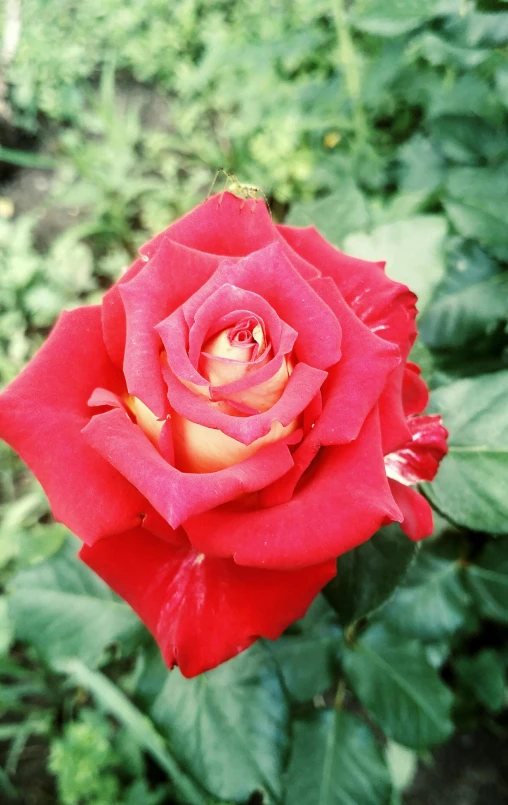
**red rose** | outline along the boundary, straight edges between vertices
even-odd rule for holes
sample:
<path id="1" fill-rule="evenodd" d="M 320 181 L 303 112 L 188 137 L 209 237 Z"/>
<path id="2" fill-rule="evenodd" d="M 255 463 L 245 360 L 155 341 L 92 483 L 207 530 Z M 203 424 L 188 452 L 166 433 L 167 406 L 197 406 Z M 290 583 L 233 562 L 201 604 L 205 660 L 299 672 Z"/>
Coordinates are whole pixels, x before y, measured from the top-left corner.
<path id="1" fill-rule="evenodd" d="M 415 336 L 415 295 L 385 276 L 382 265 L 351 258 L 337 251 L 314 230 L 274 225 L 264 205 L 225 194 L 208 200 L 144 246 L 137 261 L 106 295 L 101 306 L 80 308 L 62 315 L 42 350 L 0 397 L 0 432 L 28 463 L 44 486 L 56 516 L 86 543 L 79 556 L 132 605 L 157 639 L 168 666 L 178 665 L 190 677 L 237 654 L 260 636 L 275 638 L 304 611 L 319 591 L 335 574 L 336 557 L 365 541 L 383 524 L 398 520 L 411 538 L 421 538 L 432 531 L 429 505 L 408 484 L 433 477 L 446 447 L 444 430 L 437 417 L 412 417 L 425 408 L 428 393 L 414 366 L 405 362 Z"/>

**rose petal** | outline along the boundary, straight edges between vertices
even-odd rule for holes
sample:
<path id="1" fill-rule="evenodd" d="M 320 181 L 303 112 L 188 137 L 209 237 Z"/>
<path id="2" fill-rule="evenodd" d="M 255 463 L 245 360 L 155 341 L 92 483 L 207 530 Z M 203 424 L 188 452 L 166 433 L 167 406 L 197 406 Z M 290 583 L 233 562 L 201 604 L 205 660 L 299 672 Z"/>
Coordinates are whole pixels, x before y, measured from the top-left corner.
<path id="1" fill-rule="evenodd" d="M 325 298 L 342 323 L 342 344 L 343 354 L 339 363 L 330 370 L 328 377 L 321 390 L 321 397 L 313 413 L 314 420 L 302 443 L 293 454 L 294 466 L 288 473 L 261 492 L 260 499 L 265 506 L 275 506 L 290 500 L 296 486 L 302 475 L 317 455 L 321 446 L 344 444 L 353 441 L 358 435 L 369 412 L 374 408 L 391 376 L 400 364 L 400 353 L 396 346 L 374 335 L 355 315 L 343 300 L 334 282 L 328 276 L 312 281 L 312 285 Z M 409 432 L 403 416 L 405 438 L 407 442 Z"/>
<path id="2" fill-rule="evenodd" d="M 426 384 L 420 376 L 422 370 L 415 363 L 407 362 L 405 366 L 405 370 L 403 379 L 402 392 L 404 412 L 406 416 L 410 416 L 414 414 L 419 414 L 427 408 L 429 397 L 429 392 Z"/>
<path id="3" fill-rule="evenodd" d="M 126 409 L 126 402 L 121 396 L 101 387 L 97 387 L 92 393 L 88 401 L 88 407 L 105 407 L 109 408 L 113 407 Z"/>
<path id="4" fill-rule="evenodd" d="M 406 535 L 413 541 L 418 541 L 431 535 L 433 531 L 433 516 L 431 507 L 424 497 L 415 490 L 396 481 L 389 479 L 390 487 L 394 498 L 403 515 L 404 519 L 401 523 L 401 527 Z"/>
<path id="5" fill-rule="evenodd" d="M 411 437 L 403 404 L 402 388 L 405 372 L 405 367 L 402 363 L 394 370 L 380 396 L 379 401 L 379 410 L 382 436 L 383 450 L 385 455 L 394 451 L 405 445 Z"/>
<path id="6" fill-rule="evenodd" d="M 203 473 L 216 472 L 243 461 L 256 453 L 263 447 L 284 440 L 288 444 L 287 438 L 298 429 L 298 419 L 293 420 L 288 426 L 284 427 L 279 422 L 274 422 L 269 433 L 248 445 L 243 444 L 218 430 L 202 426 L 173 413 L 171 419 L 176 465 L 182 472 Z"/>
<path id="7" fill-rule="evenodd" d="M 160 240 L 165 237 L 199 251 L 215 255 L 234 257 L 244 257 L 273 243 L 278 243 L 302 277 L 307 280 L 319 276 L 319 272 L 308 262 L 295 253 L 279 233 L 264 202 L 260 200 L 249 200 L 241 199 L 227 192 L 215 195 L 175 222 L 170 227 L 147 243 L 139 251 L 145 257 L 151 257 L 159 246 Z"/>
<path id="8" fill-rule="evenodd" d="M 337 318 L 341 321 L 343 332 L 343 353 L 341 361 L 330 371 L 327 382 L 322 391 L 323 397 L 323 413 L 316 424 L 321 444 L 340 444 L 355 439 L 366 417 L 378 400 L 393 373 L 401 363 L 400 352 L 396 346 L 375 335 L 353 314 L 345 303 L 338 289 L 328 277 L 312 281 L 312 285 L 321 296 L 326 298 Z"/>
<path id="9" fill-rule="evenodd" d="M 443 427 L 441 418 L 438 414 L 431 416 L 417 416 L 407 419 L 412 439 L 405 447 L 384 457 L 387 475 L 403 484 L 409 485 L 424 481 L 433 481 L 441 461 L 448 451 L 447 441 L 448 431 Z"/>
<path id="10" fill-rule="evenodd" d="M 268 434 L 274 422 L 287 426 L 306 408 L 321 387 L 328 373 L 299 362 L 295 368 L 279 400 L 267 411 L 249 416 L 236 416 L 226 413 L 222 409 L 226 403 L 209 401 L 193 393 L 176 378 L 168 367 L 163 367 L 163 373 L 168 389 L 168 398 L 173 409 L 181 416 L 191 421 L 209 428 L 215 428 L 247 445 Z"/>
<path id="11" fill-rule="evenodd" d="M 363 260 L 344 254 L 326 241 L 314 227 L 300 228 L 279 225 L 277 229 L 296 253 L 318 269 L 323 275 L 331 277 L 337 285 L 346 301 L 362 321 L 381 338 L 397 344 L 404 359 L 407 355 L 416 336 L 416 297 L 406 286 L 389 279 L 383 271 L 384 263 L 377 263 Z"/>
<path id="12" fill-rule="evenodd" d="M 231 312 L 237 311 L 236 315 L 240 316 L 249 312 L 256 315 L 264 324 L 270 341 L 275 352 L 281 351 L 286 355 L 292 348 L 298 334 L 282 320 L 272 306 L 258 294 L 235 286 L 231 282 L 226 282 L 211 293 L 209 297 L 191 314 L 188 306 L 184 306 L 184 312 L 186 321 L 190 328 L 189 335 L 189 358 L 192 364 L 196 367 L 206 339 L 235 322 L 231 320 Z M 158 330 L 163 331 L 163 324 Z"/>
<path id="13" fill-rule="evenodd" d="M 103 298 L 101 308 L 101 314 L 104 342 L 110 358 L 119 369 L 123 366 L 126 334 L 126 322 L 124 306 L 120 294 L 120 286 L 132 280 L 145 266 L 147 262 L 140 256 L 134 262 L 127 271 L 106 293 Z"/>
<path id="14" fill-rule="evenodd" d="M 158 416 L 163 417 L 168 413 L 166 391 L 160 368 L 160 337 L 155 329 L 156 325 L 178 307 L 212 275 L 218 264 L 217 257 L 202 254 L 163 238 L 154 256 L 131 281 L 120 286 L 119 291 L 124 305 L 127 325 L 125 355 L 123 367 L 128 389 L 131 394 L 144 402 Z"/>
<path id="15" fill-rule="evenodd" d="M 303 616 L 315 596 L 335 574 L 335 561 L 296 571 L 267 571 L 237 566 L 232 560 L 205 557 L 188 546 L 174 547 L 139 528 L 101 541 L 92 548 L 83 548 L 79 557 L 133 607 L 157 640 L 166 663 L 171 669 L 176 663 L 184 676 L 191 677 L 210 669 L 239 653 L 260 637 L 275 639 L 295 620 Z"/>
<path id="16" fill-rule="evenodd" d="M 257 510 L 241 511 L 232 506 L 222 507 L 190 519 L 185 525 L 185 530 L 196 549 L 210 555 L 233 556 L 238 564 L 259 567 L 287 569 L 307 566 L 336 557 L 367 540 L 382 525 L 391 520 L 401 521 L 402 517 L 390 493 L 383 460 L 377 411 L 373 411 L 368 417 L 357 440 L 351 444 L 322 450 L 290 501 L 278 506 Z"/>
<path id="17" fill-rule="evenodd" d="M 168 364 L 177 377 L 196 386 L 195 391 L 199 393 L 201 387 L 203 393 L 219 399 L 224 395 L 241 391 L 249 387 L 253 381 L 244 375 L 250 374 L 251 367 L 237 367 L 240 371 L 240 375 L 234 379 L 213 377 L 209 380 L 198 370 L 198 363 L 204 340 L 219 321 L 222 325 L 227 319 L 227 312 L 250 309 L 263 319 L 272 339 L 274 352 L 272 358 L 263 365 L 255 364 L 252 368 L 252 373 L 256 373 L 256 383 L 264 382 L 275 374 L 282 364 L 283 356 L 291 351 L 297 335 L 295 331 L 280 319 L 272 307 L 257 294 L 236 287 L 229 283 L 223 283 L 195 310 L 185 305 L 160 323 L 156 328 L 161 337 L 165 347 Z M 189 325 L 190 331 L 187 337 Z"/>
<path id="18" fill-rule="evenodd" d="M 223 399 L 234 404 L 239 404 L 249 408 L 251 412 L 256 413 L 267 411 L 273 407 L 281 397 L 286 387 L 290 377 L 290 370 L 288 366 L 287 359 L 283 357 L 282 364 L 276 373 L 266 381 L 252 386 L 243 391 L 239 391 L 236 393 L 224 393 L 218 398 L 216 392 L 213 399 Z M 256 380 L 258 376 L 256 373 Z"/>
<path id="19" fill-rule="evenodd" d="M 343 300 L 335 284 L 329 277 L 311 281 L 313 287 L 325 298 L 342 323 L 342 344 L 343 354 L 340 362 L 329 371 L 329 376 L 321 391 L 321 398 L 314 402 L 315 411 L 311 412 L 311 424 L 302 443 L 293 454 L 294 466 L 287 474 L 262 491 L 260 499 L 265 506 L 279 505 L 290 499 L 299 480 L 314 459 L 322 445 L 336 445 L 351 442 L 358 436 L 368 414 L 375 406 L 394 371 L 401 362 L 398 348 L 373 334 L 355 315 Z M 410 434 L 403 417 L 405 442 Z"/>
<path id="20" fill-rule="evenodd" d="M 238 464 L 218 472 L 193 474 L 180 472 L 168 463 L 155 448 L 139 427 L 132 423 L 129 417 L 120 409 L 112 409 L 104 413 L 94 416 L 82 432 L 86 441 L 137 488 L 174 529 L 191 516 L 232 500 L 241 495 L 256 491 L 288 471 L 293 464 L 289 449 L 282 443 L 270 445 Z"/>
<path id="21" fill-rule="evenodd" d="M 273 244 L 235 262 L 223 261 L 215 273 L 183 306 L 185 320 L 191 324 L 199 309 L 215 290 L 226 284 L 258 294 L 269 303 L 281 319 L 298 333 L 295 350 L 299 360 L 316 368 L 325 369 L 335 364 L 340 359 L 341 327 L 336 317 L 325 302 L 300 275 L 287 258 L 280 244 Z"/>
<path id="22" fill-rule="evenodd" d="M 295 251 L 325 274 L 332 278 L 355 313 L 373 332 L 383 339 L 398 345 L 403 360 L 407 357 L 416 336 L 416 296 L 405 286 L 388 279 L 383 270 L 384 263 L 376 263 L 357 259 L 341 252 L 326 241 L 314 227 L 298 228 L 279 226 L 279 231 Z M 388 453 L 401 447 L 408 437 L 401 397 L 403 371 L 402 366 L 389 380 L 381 398 L 379 406 L 384 449 Z"/>
<path id="23" fill-rule="evenodd" d="M 120 396 L 125 390 L 121 375 L 110 360 L 103 342 L 100 307 L 84 307 L 62 314 L 45 344 L 22 373 L 0 396 L 0 434 L 22 457 L 39 479 L 49 499 L 55 516 L 82 539 L 90 543 L 102 536 L 136 526 L 146 506 L 146 500 L 125 478 L 86 443 L 80 432 L 92 416 L 87 403 L 96 387 L 105 387 Z M 124 418 L 123 411 L 117 411 Z"/>

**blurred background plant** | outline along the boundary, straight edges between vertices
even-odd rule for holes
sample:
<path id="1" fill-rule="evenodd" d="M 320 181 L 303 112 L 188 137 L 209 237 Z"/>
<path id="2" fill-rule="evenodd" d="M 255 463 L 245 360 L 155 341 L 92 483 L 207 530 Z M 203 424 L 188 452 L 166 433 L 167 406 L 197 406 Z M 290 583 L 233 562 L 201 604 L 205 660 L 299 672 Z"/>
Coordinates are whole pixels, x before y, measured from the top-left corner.
<path id="1" fill-rule="evenodd" d="M 418 550 L 387 529 L 342 560 L 340 579 L 277 644 L 262 643 L 211 674 L 187 682 L 175 671 L 168 677 L 148 636 L 132 613 L 75 559 L 76 541 L 51 519 L 41 490 L 21 462 L 2 445 L 0 548 L 0 791 L 2 800 L 38 805 L 156 805 L 160 803 L 278 802 L 319 805 L 418 805 L 435 799 L 455 805 L 496 804 L 508 801 L 506 691 L 508 603 L 508 542 L 508 489 L 508 2 L 502 0 L 193 0 L 4 0 L 0 21 L 4 33 L 0 85 L 0 383 L 11 380 L 42 341 L 61 309 L 94 301 L 132 260 L 140 244 L 203 199 L 221 166 L 263 189 L 274 218 L 298 225 L 315 224 L 334 244 L 358 256 L 388 260 L 387 272 L 419 293 L 421 338 L 414 355 L 434 391 L 432 405 L 444 414 L 453 447 L 434 486 L 425 491 L 439 511 L 435 537 Z"/>

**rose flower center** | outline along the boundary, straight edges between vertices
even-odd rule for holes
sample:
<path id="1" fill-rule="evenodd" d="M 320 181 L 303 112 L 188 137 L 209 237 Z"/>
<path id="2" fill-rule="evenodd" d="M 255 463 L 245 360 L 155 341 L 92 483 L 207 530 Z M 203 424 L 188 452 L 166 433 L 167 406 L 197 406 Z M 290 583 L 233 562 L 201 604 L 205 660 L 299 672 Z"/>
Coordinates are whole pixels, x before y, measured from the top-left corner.
<path id="1" fill-rule="evenodd" d="M 268 329 L 262 317 L 248 310 L 236 310 L 219 317 L 206 334 L 200 349 L 195 351 L 192 359 L 192 343 L 189 356 L 198 372 L 208 382 L 206 386 L 185 382 L 186 387 L 201 400 L 201 404 L 233 417 L 250 417 L 267 410 L 273 406 L 283 393 L 294 365 L 291 354 L 284 355 L 280 364 L 271 372 L 256 377 L 261 370 L 274 359 L 274 349 Z M 170 417 L 175 466 L 185 472 L 213 472 L 244 460 L 266 445 L 287 437 L 301 425 L 298 418 L 285 427 L 275 420 L 268 434 L 248 444 L 236 440 L 217 429 L 207 427 L 180 415 L 172 408 Z M 157 447 L 163 425 L 138 399 L 130 397 L 128 405 L 138 424 Z M 162 361 L 167 360 L 163 352 Z"/>

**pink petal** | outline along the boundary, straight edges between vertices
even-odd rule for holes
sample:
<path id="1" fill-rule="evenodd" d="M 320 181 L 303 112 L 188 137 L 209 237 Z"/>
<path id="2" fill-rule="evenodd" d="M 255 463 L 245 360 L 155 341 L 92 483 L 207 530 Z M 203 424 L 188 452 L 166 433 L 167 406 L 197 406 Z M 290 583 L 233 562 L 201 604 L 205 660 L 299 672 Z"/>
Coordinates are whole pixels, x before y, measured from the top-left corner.
<path id="1" fill-rule="evenodd" d="M 397 347 L 375 336 L 355 315 L 345 303 L 333 281 L 327 278 L 312 281 L 312 285 L 328 302 L 341 322 L 343 339 L 342 344 L 343 355 L 340 362 L 330 370 L 328 378 L 321 390 L 320 398 L 313 401 L 314 412 L 306 411 L 314 420 L 307 424 L 306 435 L 302 443 L 293 454 L 294 466 L 286 475 L 261 492 L 261 498 L 265 507 L 281 504 L 290 499 L 298 482 L 318 453 L 321 446 L 344 444 L 353 441 L 358 435 L 369 413 L 375 406 L 394 371 L 400 363 L 400 355 Z M 410 434 L 403 417 L 405 442 Z"/>
<path id="2" fill-rule="evenodd" d="M 174 413 L 171 416 L 172 434 L 175 452 L 175 464 L 181 472 L 202 473 L 209 473 L 218 471 L 239 463 L 256 454 L 262 447 L 284 440 L 284 444 L 293 444 L 300 440 L 302 435 L 294 441 L 292 437 L 299 430 L 297 418 L 284 428 L 280 423 L 274 422 L 268 434 L 246 445 L 216 429 L 204 427 Z"/>
<path id="3" fill-rule="evenodd" d="M 138 489 L 169 524 L 175 529 L 192 516 L 251 492 L 256 491 L 285 473 L 293 464 L 289 449 L 282 443 L 270 445 L 238 464 L 216 473 L 184 473 L 167 463 L 140 428 L 134 424 L 124 412 L 118 409 L 112 409 L 107 412 L 94 416 L 83 430 L 83 434 L 88 444 L 107 460 Z"/>
<path id="4" fill-rule="evenodd" d="M 124 305 L 127 325 L 124 366 L 124 372 L 129 392 L 144 402 L 157 416 L 164 417 L 168 411 L 165 385 L 161 374 L 160 361 L 161 341 L 155 327 L 209 279 L 218 265 L 218 258 L 189 249 L 163 237 L 157 251 L 141 272 L 131 281 L 120 286 L 119 291 Z"/>
<path id="5" fill-rule="evenodd" d="M 134 262 L 123 276 L 107 291 L 102 300 L 101 311 L 103 334 L 107 351 L 113 363 L 119 368 L 123 366 L 126 334 L 126 322 L 124 306 L 120 294 L 120 286 L 132 280 L 144 267 L 147 262 L 140 256 Z"/>
<path id="6" fill-rule="evenodd" d="M 206 394 L 215 399 L 249 388 L 254 382 L 250 375 L 256 374 L 256 383 L 260 383 L 272 377 L 282 364 L 283 356 L 291 351 L 297 335 L 295 331 L 280 319 L 272 307 L 259 295 L 225 283 L 219 287 L 194 310 L 193 298 L 189 299 L 188 303 L 161 322 L 156 328 L 164 343 L 168 363 L 175 375 L 182 380 L 194 384 Z M 205 340 L 212 333 L 217 331 L 217 326 L 226 322 L 231 311 L 240 312 L 247 309 L 260 316 L 264 321 L 272 342 L 274 353 L 271 360 L 236 367 L 238 376 L 221 378 L 217 368 L 218 378 L 211 377 L 211 389 L 209 379 L 202 374 L 203 359 L 198 367 L 199 357 Z M 206 355 L 204 361 L 206 367 Z"/>
<path id="7" fill-rule="evenodd" d="M 421 377 L 421 369 L 415 363 L 407 362 L 405 368 L 402 389 L 404 412 L 406 416 L 416 414 L 420 414 L 427 407 L 429 399 L 429 392 L 426 384 Z"/>
<path id="8" fill-rule="evenodd" d="M 385 473 L 377 411 L 373 411 L 368 417 L 357 440 L 346 446 L 322 448 L 318 456 L 288 502 L 270 508 L 244 511 L 233 505 L 215 509 L 192 518 L 184 526 L 195 549 L 208 555 L 233 556 L 238 564 L 259 567 L 286 569 L 302 567 L 326 561 L 343 553 L 370 538 L 380 526 L 391 520 L 401 520 L 401 515 L 393 500 Z"/>
<path id="9" fill-rule="evenodd" d="M 165 236 L 176 242 L 205 253 L 216 255 L 234 257 L 244 257 L 273 243 L 279 244 L 301 276 L 306 280 L 319 276 L 319 272 L 308 262 L 295 253 L 279 233 L 264 202 L 260 200 L 243 200 L 230 193 L 220 193 L 200 204 L 192 211 L 172 224 L 167 230 L 154 238 L 139 250 L 144 257 L 151 257 L 157 249 L 161 239 Z"/>
<path id="10" fill-rule="evenodd" d="M 163 367 L 163 373 L 168 389 L 168 398 L 173 409 L 181 416 L 191 421 L 209 428 L 215 428 L 247 445 L 268 434 L 274 422 L 287 426 L 302 413 L 321 387 L 328 373 L 299 362 L 295 368 L 279 400 L 267 411 L 249 416 L 235 416 L 222 410 L 226 403 L 216 402 L 209 402 L 203 397 L 198 396 L 191 391 L 176 378 L 168 367 Z"/>
<path id="11" fill-rule="evenodd" d="M 231 312 L 235 310 L 238 317 L 249 312 L 255 315 L 262 320 L 272 346 L 277 353 L 281 349 L 285 355 L 292 349 L 297 333 L 282 321 L 272 306 L 258 294 L 245 290 L 227 282 L 216 289 L 197 309 L 194 313 L 188 312 L 192 305 L 193 300 L 189 299 L 189 304 L 184 307 L 185 318 L 190 328 L 189 335 L 189 359 L 196 366 L 205 341 L 211 336 L 235 322 L 231 318 Z M 160 325 L 159 331 L 163 334 L 164 324 Z"/>
<path id="12" fill-rule="evenodd" d="M 396 450 L 405 445 L 411 437 L 403 404 L 403 383 L 405 375 L 405 366 L 401 363 L 391 375 L 379 398 L 379 410 L 382 434 L 383 450 L 385 455 Z"/>
<path id="13" fill-rule="evenodd" d="M 351 312 L 334 283 L 328 277 L 312 281 L 312 285 L 321 296 L 327 299 L 328 303 L 341 323 L 343 333 L 342 354 L 341 361 L 330 371 L 327 382 L 322 391 L 323 397 L 323 413 L 316 424 L 321 444 L 340 444 L 356 438 L 366 417 L 378 400 L 393 373 L 401 363 L 400 352 L 396 346 L 375 335 Z"/>
<path id="14" fill-rule="evenodd" d="M 281 244 L 273 244 L 236 262 L 224 261 L 208 282 L 203 285 L 183 307 L 184 316 L 188 324 L 192 323 L 199 309 L 215 290 L 226 284 L 258 294 L 277 312 L 278 316 L 298 333 L 295 350 L 299 360 L 322 370 L 335 364 L 340 358 L 341 329 L 340 324 L 328 306 L 301 276 L 285 255 Z"/>
<path id="15" fill-rule="evenodd" d="M 326 241 L 314 227 L 299 228 L 278 225 L 278 231 L 298 254 L 319 270 L 325 276 L 331 277 L 336 283 L 346 301 L 352 308 L 358 317 L 375 333 L 382 338 L 397 344 L 404 359 L 407 355 L 416 336 L 416 296 L 405 286 L 389 279 L 382 269 L 385 263 L 376 263 L 358 259 L 343 253 Z"/>

